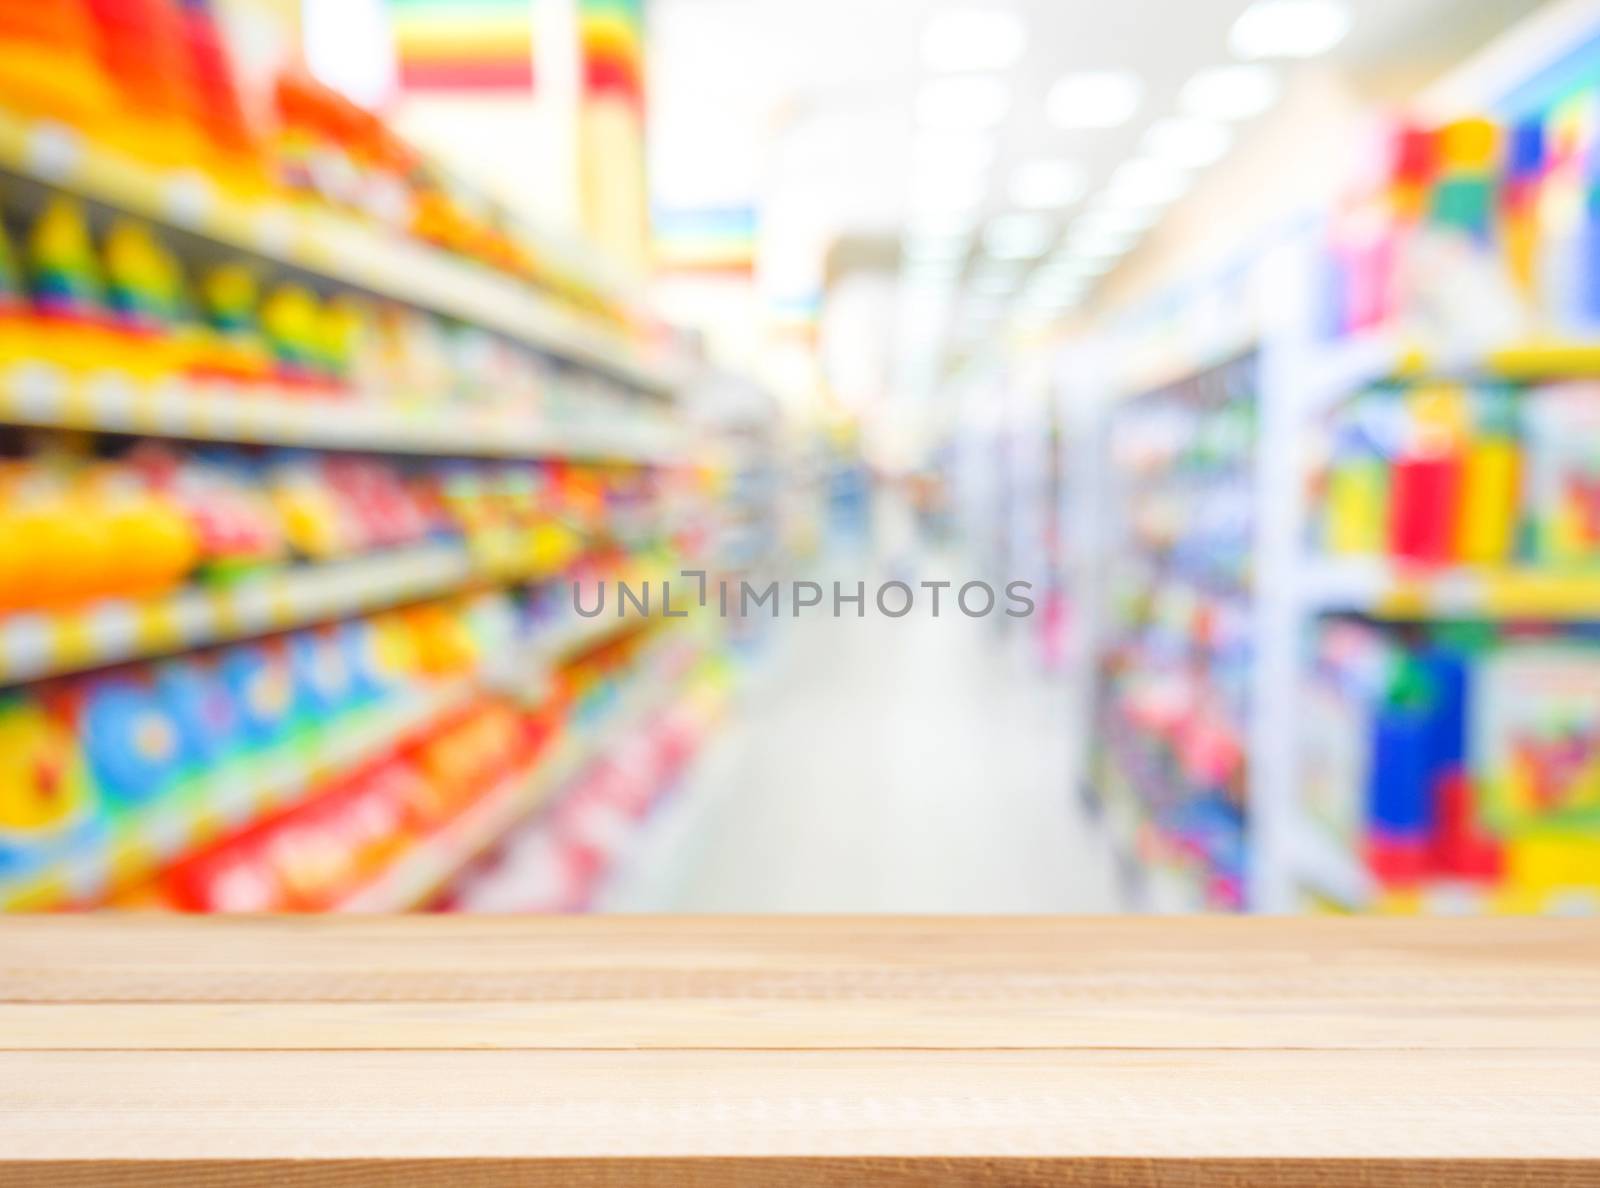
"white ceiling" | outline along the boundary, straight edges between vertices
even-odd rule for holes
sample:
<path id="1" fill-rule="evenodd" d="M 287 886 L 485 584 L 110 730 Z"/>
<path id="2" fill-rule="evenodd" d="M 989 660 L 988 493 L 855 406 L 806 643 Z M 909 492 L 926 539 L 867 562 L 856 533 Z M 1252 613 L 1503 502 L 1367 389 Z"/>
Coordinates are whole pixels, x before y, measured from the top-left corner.
<path id="1" fill-rule="evenodd" d="M 816 291 L 828 249 L 840 239 L 898 238 L 916 197 L 911 192 L 916 94 L 930 76 L 921 61 L 920 40 L 930 17 L 945 7 L 1006 7 L 1022 18 L 1029 35 L 1024 57 L 1003 76 L 1010 93 L 1006 118 L 991 134 L 995 152 L 978 215 L 980 223 L 1008 210 L 1006 181 L 1022 161 L 1042 157 L 1070 160 L 1081 167 L 1091 196 L 1118 165 L 1136 155 L 1140 138 L 1153 121 L 1174 114 L 1177 91 L 1197 70 L 1229 63 L 1228 31 L 1248 0 L 651 0 L 650 17 L 651 159 L 653 200 L 663 209 L 754 205 L 760 214 L 759 280 L 767 294 L 781 299 Z M 1446 67 L 1533 8 L 1540 0 L 1351 0 L 1351 33 L 1327 59 L 1369 77 L 1402 67 L 1413 78 Z M 1136 117 L 1118 128 L 1065 131 L 1052 125 L 1045 112 L 1049 87 L 1065 73 L 1114 68 L 1137 72 L 1145 87 Z M 1069 226 L 1074 206 L 1053 213 L 1057 227 Z"/>
<path id="2" fill-rule="evenodd" d="M 746 203 L 800 205 L 841 233 L 893 232 L 905 211 L 916 87 L 928 77 L 918 61 L 921 29 L 945 0 L 655 0 L 649 5 L 653 187 L 658 203 L 676 208 Z M 1172 113 L 1175 90 L 1197 69 L 1229 62 L 1225 35 L 1247 0 L 978 0 L 1014 9 L 1028 25 L 1029 47 L 1021 66 L 1007 73 L 1012 103 L 997 136 L 996 180 L 1027 156 L 1058 155 L 1081 161 L 1092 176 L 1103 175 L 1132 152 L 1141 131 L 1153 119 Z M 1352 33 L 1332 56 L 1368 65 L 1396 59 L 1415 66 L 1430 56 L 1445 66 L 1469 43 L 1535 6 L 1535 0 L 1355 0 Z M 1133 69 L 1147 85 L 1139 116 L 1120 129 L 1067 132 L 1054 129 L 1044 116 L 1045 96 L 1052 82 L 1066 72 L 1112 67 Z M 995 185 L 989 208 L 1001 209 L 1003 185 Z"/>

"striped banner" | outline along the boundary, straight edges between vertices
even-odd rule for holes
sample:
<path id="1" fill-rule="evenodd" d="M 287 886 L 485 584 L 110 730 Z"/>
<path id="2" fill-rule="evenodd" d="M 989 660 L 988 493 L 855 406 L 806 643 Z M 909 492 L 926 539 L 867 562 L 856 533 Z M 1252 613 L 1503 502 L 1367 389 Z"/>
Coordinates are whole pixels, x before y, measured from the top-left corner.
<path id="1" fill-rule="evenodd" d="M 620 97 L 635 105 L 642 106 L 644 97 L 643 0 L 579 0 L 579 17 L 585 93 L 592 97 L 607 95 Z"/>
<path id="2" fill-rule="evenodd" d="M 532 90 L 534 78 L 531 0 L 387 0 L 393 26 L 400 86 L 407 90 L 464 90 L 477 91 Z"/>
<path id="3" fill-rule="evenodd" d="M 662 271 L 737 274 L 750 274 L 754 268 L 757 228 L 756 212 L 751 206 L 723 208 L 656 210 L 652 221 L 656 264 Z"/>

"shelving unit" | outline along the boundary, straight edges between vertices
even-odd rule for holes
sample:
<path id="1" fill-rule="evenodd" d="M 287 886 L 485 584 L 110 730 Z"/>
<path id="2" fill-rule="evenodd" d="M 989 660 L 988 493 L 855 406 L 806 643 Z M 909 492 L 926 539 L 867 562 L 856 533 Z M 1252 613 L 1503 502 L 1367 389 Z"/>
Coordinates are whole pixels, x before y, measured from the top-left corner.
<path id="1" fill-rule="evenodd" d="M 1111 817 L 1123 848 L 1166 870 L 1181 900 L 1215 907 L 1238 906 L 1244 890 L 1240 861 L 1248 829 L 1250 779 L 1242 741 L 1250 716 L 1248 628 L 1254 614 L 1253 535 L 1257 402 L 1254 353 L 1250 353 L 1117 400 L 1107 408 L 1098 446 L 1105 540 L 1092 593 L 1078 601 L 1095 603 L 1094 621 L 1099 629 L 1089 784 L 1105 797 L 1126 801 Z"/>
<path id="2" fill-rule="evenodd" d="M 1252 546 L 1257 586 L 1251 613 L 1252 670 L 1247 805 L 1248 905 L 1255 910 L 1294 911 L 1312 901 L 1348 911 L 1375 907 L 1381 891 L 1362 858 L 1297 801 L 1305 776 L 1301 748 L 1307 680 L 1305 647 L 1312 624 L 1327 614 L 1400 624 L 1460 622 L 1592 623 L 1600 618 L 1600 570 L 1512 562 L 1488 566 L 1410 564 L 1375 558 L 1329 558 L 1310 547 L 1306 442 L 1318 423 L 1358 391 L 1442 382 L 1496 381 L 1509 384 L 1600 377 L 1600 343 L 1569 339 L 1507 344 L 1478 351 L 1429 351 L 1395 333 L 1373 333 L 1326 345 L 1316 340 L 1308 312 L 1289 303 L 1260 331 L 1260 463 L 1249 479 L 1259 517 Z M 1099 426 L 1080 427 L 1072 464 L 1099 490 L 1100 522 L 1092 532 L 1079 528 L 1079 549 L 1089 548 L 1101 561 L 1077 578 L 1080 590 L 1099 590 L 1109 573 L 1139 554 L 1119 517 L 1105 435 L 1141 400 L 1142 383 L 1182 384 L 1249 336 L 1227 331 L 1193 352 L 1199 362 L 1188 374 L 1170 358 L 1119 385 L 1125 396 L 1102 402 Z M 1103 722 L 1095 732 L 1112 767 L 1091 766 L 1089 786 L 1121 797 L 1107 815 L 1125 851 L 1151 830 L 1151 805 L 1183 798 L 1156 776 L 1160 763 Z M 1289 232 L 1277 249 L 1294 291 L 1311 292 L 1315 245 L 1302 233 Z M 1192 909 L 1205 898 L 1192 882 L 1163 876 L 1153 901 L 1169 908 Z M 1097 599 L 1091 652 L 1103 663 L 1114 643 L 1103 598 Z M 1170 567 L 1144 565 L 1142 582 L 1152 592 L 1171 579 Z"/>
<path id="3" fill-rule="evenodd" d="M 1446 402 L 1470 389 L 1463 439 L 1490 423 L 1493 441 L 1518 452 L 1528 444 L 1521 410 L 1543 384 L 1600 380 L 1600 340 L 1586 330 L 1574 276 L 1559 291 L 1543 272 L 1515 274 L 1524 303 L 1502 339 L 1449 320 L 1467 298 L 1444 291 L 1442 276 L 1399 273 L 1396 295 L 1418 286 L 1416 308 L 1389 294 L 1396 307 L 1375 328 L 1331 330 L 1325 302 L 1333 268 L 1374 267 L 1358 231 L 1348 257 L 1333 252 L 1335 218 L 1315 211 L 1264 229 L 1247 249 L 1075 346 L 1074 371 L 1094 377 L 1092 424 L 1079 426 L 1070 457 L 1096 504 L 1078 515 L 1079 589 L 1090 591 L 1135 548 L 1106 500 L 1106 434 L 1139 394 L 1199 373 L 1249 341 L 1258 345 L 1260 422 L 1252 495 L 1255 510 L 1248 747 L 1246 906 L 1253 910 L 1597 910 L 1594 873 L 1600 836 L 1573 816 L 1519 835 L 1506 829 L 1505 791 L 1457 757 L 1461 780 L 1448 793 L 1421 779 L 1419 797 L 1443 797 L 1429 809 L 1458 832 L 1429 837 L 1395 859 L 1362 774 L 1333 770 L 1355 747 L 1376 748 L 1374 738 L 1343 739 L 1344 728 L 1376 730 L 1377 702 L 1361 724 L 1323 718 L 1327 677 L 1313 648 L 1323 624 L 1347 624 L 1392 647 L 1399 663 L 1474 663 L 1486 639 L 1534 650 L 1547 640 L 1589 641 L 1600 618 L 1600 568 L 1577 549 L 1553 553 L 1533 541 L 1519 454 L 1498 474 L 1518 506 L 1497 552 L 1473 553 L 1453 542 L 1436 557 L 1392 543 L 1335 553 L 1315 540 L 1319 437 L 1334 450 L 1331 426 L 1360 400 Z M 1509 124 L 1536 114 L 1553 147 L 1533 149 L 1522 127 L 1514 179 L 1511 155 L 1438 165 L 1428 184 L 1481 186 L 1487 219 L 1507 218 L 1510 205 L 1532 220 L 1531 197 L 1560 198 L 1594 181 L 1574 130 L 1594 104 L 1553 117 L 1549 105 L 1569 95 L 1592 94 L 1597 70 L 1573 65 L 1598 45 L 1593 7 L 1565 3 L 1530 21 L 1524 31 L 1427 95 L 1417 109 L 1436 126 L 1476 111 L 1498 112 Z M 1525 858 L 1559 873 L 1589 863 L 1572 896 L 1518 891 L 1515 847 L 1523 838 L 1554 848 L 1582 834 L 1590 848 Z M 1578 232 L 1540 208 L 1541 270 L 1576 260 Z M 1150 829 L 1149 815 L 1135 797 L 1107 807 L 1116 832 L 1125 837 Z M 1091 618 L 1093 655 L 1103 660 L 1117 645 L 1102 604 Z M 1333 813 L 1318 797 L 1328 779 L 1346 780 L 1348 817 Z M 1181 888 L 1168 906 L 1191 910 L 1200 903 L 1192 888 Z M 1515 406 L 1504 424 L 1482 411 L 1492 400 Z M 1561 65 L 1559 89 L 1537 86 L 1537 75 Z M 1422 891 L 1408 894 L 1409 861 L 1421 872 Z M 1128 765 L 1156 784 L 1147 755 Z M 1363 273 L 1356 290 L 1369 298 L 1380 286 Z M 1166 575 L 1147 566 L 1145 587 L 1155 590 Z M 1509 245 L 1480 231 L 1478 240 L 1510 255 Z M 1149 750 L 1113 736 L 1107 749 Z M 1108 359 L 1129 362 L 1128 375 L 1108 372 Z M 1433 406 L 1435 430 L 1449 418 Z"/>
<path id="4" fill-rule="evenodd" d="M 716 516 L 712 477 L 733 452 L 694 405 L 706 377 L 623 274 L 589 247 L 521 226 L 515 215 L 414 159 L 409 148 L 310 80 L 293 79 L 268 100 L 282 127 L 250 127 L 226 147 L 197 124 L 192 168 L 137 160 L 119 122 L 82 116 L 84 130 L 1 110 L 0 473 L 19 544 L 0 594 L 0 733 L 8 816 L 0 836 L 0 909 L 126 904 L 266 903 L 397 910 L 418 905 L 641 720 L 642 696 L 669 697 L 671 685 L 642 677 L 598 728 L 567 707 L 602 702 L 640 642 L 641 615 L 555 615 L 554 578 L 643 580 L 679 560 L 717 565 L 686 519 Z M 333 184 L 296 153 L 340 162 L 361 184 Z M 561 731 L 538 761 L 511 771 L 547 730 Z M 65 575 L 33 589 L 25 569 L 34 564 Z"/>
<path id="5" fill-rule="evenodd" d="M 426 726 L 480 695 L 476 680 L 451 681 L 378 707 L 309 741 L 297 739 L 265 755 L 202 776 L 170 802 L 140 814 L 118 827 L 110 846 L 91 855 L 74 858 L 12 882 L 0 882 L 0 912 L 57 908 L 64 903 L 93 903 L 136 884 L 165 863 L 235 826 L 258 818 L 289 803 L 308 786 L 390 749 L 396 739 Z"/>
<path id="6" fill-rule="evenodd" d="M 113 208 L 311 274 L 500 331 L 536 349 L 606 372 L 638 388 L 665 394 L 679 389 L 687 377 L 687 366 L 664 353 L 645 351 L 620 333 L 572 311 L 518 281 L 406 238 L 334 213 L 270 202 L 249 202 L 224 193 L 203 175 L 191 170 L 161 171 L 94 144 L 67 126 L 0 113 L 0 172 L 71 192 Z"/>
<path id="7" fill-rule="evenodd" d="M 19 364 L 0 378 L 0 423 L 213 442 L 450 457 L 521 458 L 565 457 L 589 461 L 659 465 L 680 462 L 687 457 L 685 434 L 662 418 L 639 417 L 616 425 L 581 421 L 543 425 L 509 413 L 484 409 L 405 408 L 352 399 L 310 399 L 289 391 L 258 393 L 182 381 L 140 382 L 112 372 L 77 376 L 47 364 Z"/>
<path id="8" fill-rule="evenodd" d="M 413 735 L 488 696 L 500 694 L 537 702 L 545 696 L 556 667 L 660 618 L 631 611 L 592 619 L 556 619 L 541 625 L 532 639 L 509 654 L 487 656 L 481 671 L 388 699 L 309 737 L 295 736 L 265 754 L 248 756 L 191 780 L 177 797 L 134 814 L 117 826 L 109 847 L 9 882 L 0 878 L 0 911 L 99 901 L 134 886 L 168 862 L 226 832 L 292 804 L 301 792 L 392 750 L 397 740 Z M 514 824 L 529 815 L 673 694 L 676 685 L 666 665 L 655 663 L 633 678 L 621 704 L 608 710 L 602 722 L 573 729 L 522 771 L 511 773 L 440 830 L 410 850 L 381 875 L 337 906 L 339 910 L 405 910 L 419 904 Z"/>
<path id="9" fill-rule="evenodd" d="M 1303 908 L 1307 894 L 1344 909 L 1367 910 L 1383 905 L 1385 893 L 1349 841 L 1332 836 L 1295 801 L 1306 774 L 1304 711 L 1311 675 L 1307 668 L 1307 647 L 1314 626 L 1326 617 L 1352 616 L 1377 623 L 1420 626 L 1456 623 L 1585 624 L 1600 621 L 1600 570 L 1527 561 L 1479 565 L 1419 563 L 1372 557 L 1329 557 L 1312 542 L 1304 443 L 1347 398 L 1375 388 L 1393 392 L 1427 384 L 1522 383 L 1600 376 L 1600 342 L 1572 340 L 1510 344 L 1478 351 L 1426 351 L 1382 333 L 1324 346 L 1288 335 L 1280 348 L 1291 362 L 1273 399 L 1280 413 L 1271 446 L 1292 461 L 1283 480 L 1262 494 L 1281 508 L 1282 522 L 1276 547 L 1282 611 L 1261 638 L 1264 700 L 1272 708 L 1256 739 L 1255 762 L 1276 777 L 1259 788 L 1277 826 L 1254 839 L 1257 905 L 1269 911 Z M 1481 909 L 1484 897 L 1440 878 L 1440 893 L 1458 906 Z"/>
<path id="10" fill-rule="evenodd" d="M 336 905 L 340 912 L 389 913 L 413 910 L 435 895 L 475 859 L 487 851 L 512 828 L 558 798 L 563 790 L 596 760 L 613 749 L 674 697 L 683 684 L 675 667 L 664 676 L 649 671 L 630 677 L 630 687 L 601 720 L 566 732 L 551 751 L 540 754 L 527 771 L 512 773 L 444 826 L 400 855 L 390 867 Z M 567 636 L 566 647 L 580 648 L 579 637 Z M 598 642 L 599 635 L 592 633 L 587 642 Z"/>
<path id="11" fill-rule="evenodd" d="M 466 541 L 425 544 L 327 563 L 289 567 L 214 588 L 193 587 L 142 600 L 110 600 L 76 611 L 0 615 L 0 687 L 220 643 L 241 640 L 491 584 L 541 577 L 531 568 L 491 563 Z M 549 661 L 591 645 L 634 623 L 638 617 L 631 613 L 575 620 L 541 646 L 541 657 Z"/>
<path id="12" fill-rule="evenodd" d="M 1383 561 L 1341 561 L 1309 564 L 1302 588 L 1307 612 L 1348 612 L 1390 621 L 1475 620 L 1562 622 L 1593 621 L 1600 612 L 1600 572 L 1577 569 L 1567 572 L 1531 565 L 1421 569 Z"/>
<path id="13" fill-rule="evenodd" d="M 421 545 L 342 561 L 288 568 L 213 589 L 193 587 L 142 600 L 108 600 L 81 610 L 0 615 L 0 686 L 108 666 L 122 661 L 183 651 L 209 644 L 244 639 L 461 590 L 491 577 L 464 542 Z"/>

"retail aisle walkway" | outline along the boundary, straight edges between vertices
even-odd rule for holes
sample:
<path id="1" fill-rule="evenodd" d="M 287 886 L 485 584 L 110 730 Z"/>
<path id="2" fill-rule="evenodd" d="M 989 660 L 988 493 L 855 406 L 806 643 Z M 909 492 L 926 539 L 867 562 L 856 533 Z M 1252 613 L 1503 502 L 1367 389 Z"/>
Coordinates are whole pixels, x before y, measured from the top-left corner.
<path id="1" fill-rule="evenodd" d="M 780 621 L 755 669 L 740 686 L 737 705 L 683 789 L 658 811 L 598 905 L 601 910 L 692 912 L 1100 912 L 1117 910 L 1111 859 L 1078 810 L 1072 776 L 1078 746 L 1062 682 L 1042 676 L 1026 658 L 1017 631 L 947 613 L 935 619 L 919 610 L 902 620 L 813 617 Z"/>

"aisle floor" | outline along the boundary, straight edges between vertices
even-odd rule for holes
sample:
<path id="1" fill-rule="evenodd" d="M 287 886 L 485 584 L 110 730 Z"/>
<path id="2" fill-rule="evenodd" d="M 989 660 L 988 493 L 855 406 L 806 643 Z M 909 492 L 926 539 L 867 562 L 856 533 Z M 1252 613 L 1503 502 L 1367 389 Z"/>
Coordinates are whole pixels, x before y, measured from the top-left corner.
<path id="1" fill-rule="evenodd" d="M 950 614 L 935 619 L 920 610 L 901 620 L 817 617 L 780 620 L 738 689 L 736 705 L 685 783 L 653 816 L 597 905 L 600 910 L 684 912 L 1101 912 L 1118 910 L 1112 862 L 1102 834 L 1084 819 L 1073 784 L 1080 745 L 1064 681 L 1041 673 L 1016 625 Z"/>

